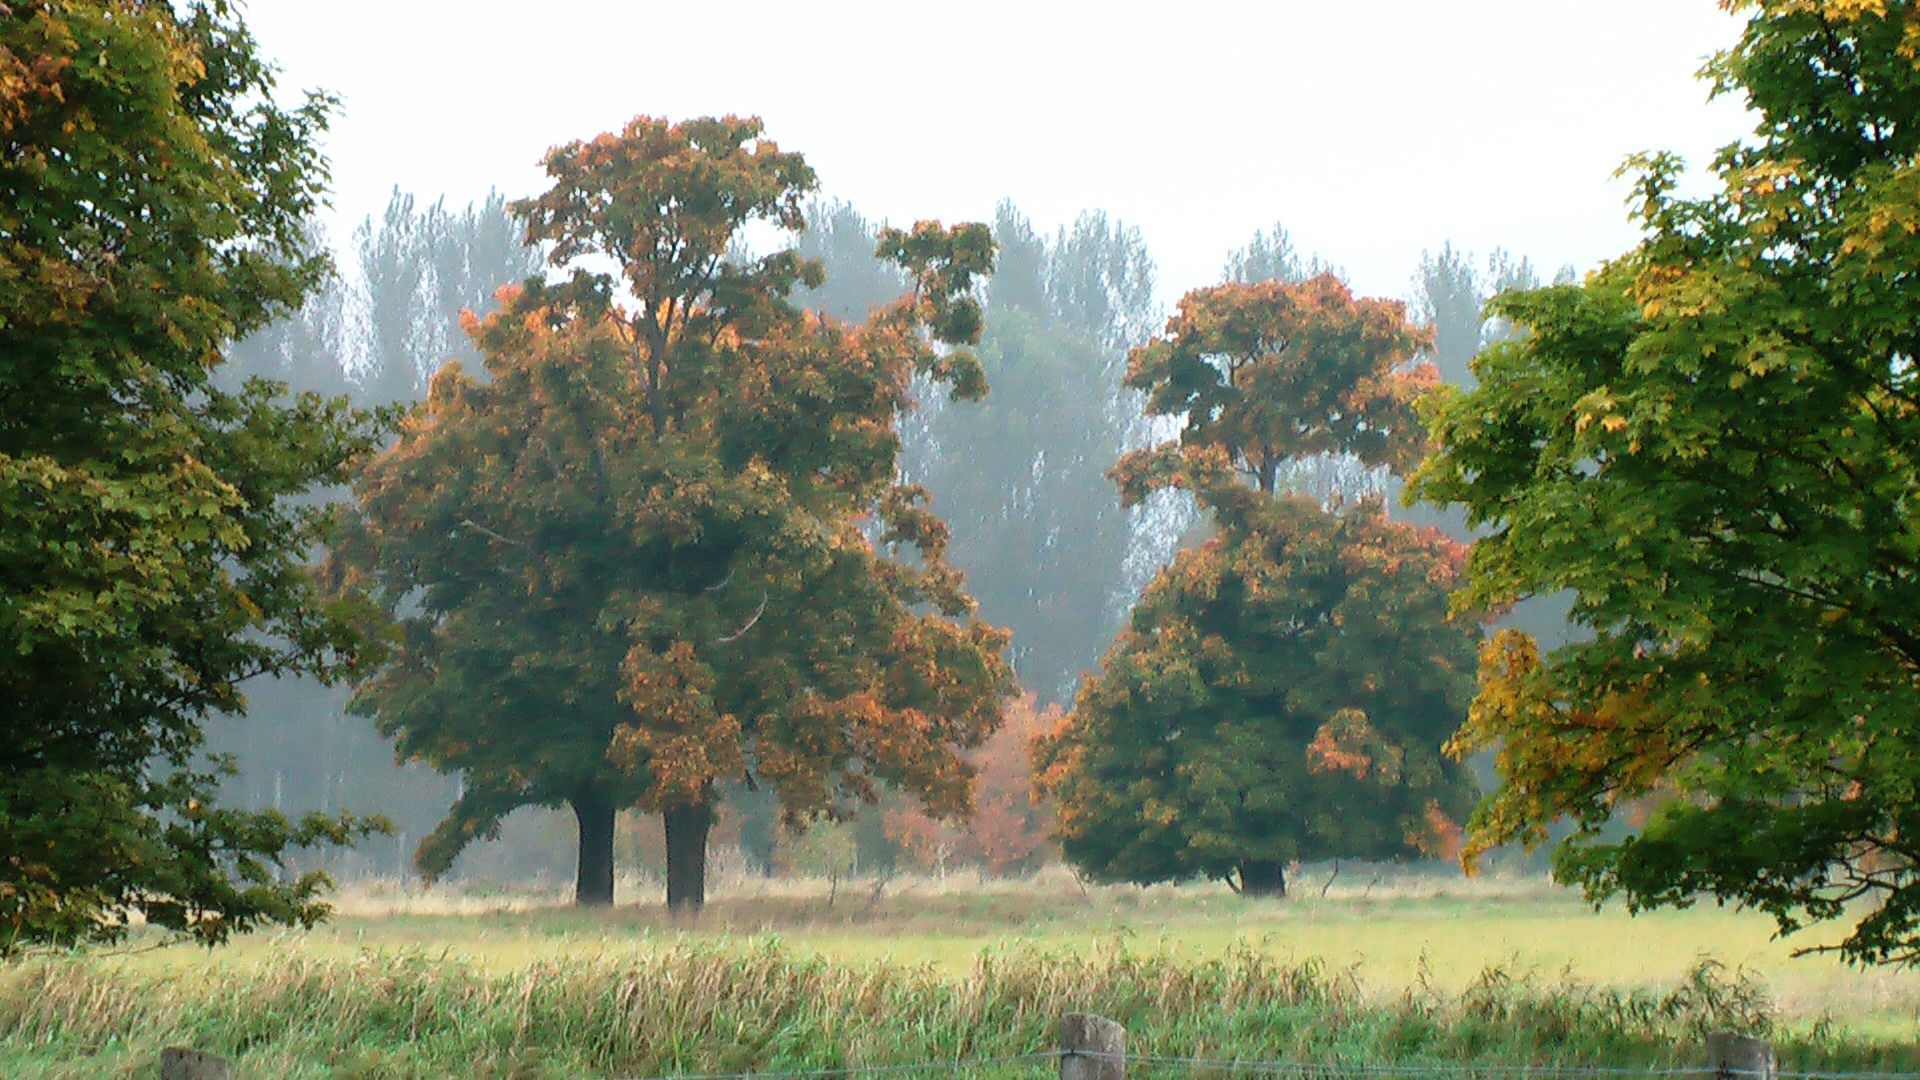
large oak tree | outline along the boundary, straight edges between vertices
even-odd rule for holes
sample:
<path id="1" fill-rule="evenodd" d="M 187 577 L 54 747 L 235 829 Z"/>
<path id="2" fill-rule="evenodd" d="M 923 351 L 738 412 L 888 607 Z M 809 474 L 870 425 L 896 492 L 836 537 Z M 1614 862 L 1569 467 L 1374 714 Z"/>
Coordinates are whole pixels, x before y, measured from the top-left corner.
<path id="1" fill-rule="evenodd" d="M 1211 515 L 1217 533 L 1155 577 L 1097 675 L 1083 683 L 1069 720 L 1036 746 L 1043 784 L 1056 800 L 1059 836 L 1066 856 L 1099 879 L 1149 882 L 1200 876 L 1226 879 L 1247 894 L 1284 894 L 1289 862 L 1331 857 L 1386 858 L 1440 851 L 1471 800 L 1470 779 L 1440 752 L 1470 694 L 1476 627 L 1449 617 L 1447 594 L 1464 555 L 1447 537 L 1387 520 L 1379 497 L 1352 481 L 1416 458 L 1424 439 L 1413 401 L 1435 381 L 1432 366 L 1413 360 L 1426 341 L 1397 302 L 1354 298 L 1339 279 L 1324 273 L 1306 281 L 1229 284 L 1188 294 L 1164 335 L 1132 353 L 1128 383 L 1146 393 L 1150 412 L 1184 419 L 1179 439 L 1125 456 L 1113 472 L 1128 503 L 1166 486 L 1188 489 Z M 1339 480 L 1318 500 L 1299 488 Z"/>
<path id="2" fill-rule="evenodd" d="M 1475 814 L 1468 854 L 1511 840 L 1544 843 L 1550 823 L 1571 818 L 1574 831 L 1556 848 L 1557 873 L 1634 907 L 1688 904 L 1702 894 L 1768 912 L 1785 933 L 1822 920 L 1853 919 L 1840 951 L 1859 961 L 1920 961 L 1920 517 L 1920 321 L 1920 4 L 1826 0 L 1749 0 L 1742 40 L 1707 69 L 1719 92 L 1740 92 L 1761 120 L 1753 137 L 1717 157 L 1718 190 L 1694 199 L 1676 193 L 1680 164 L 1664 154 L 1639 161 L 1640 244 L 1578 284 L 1503 295 L 1494 309 L 1526 330 L 1474 361 L 1479 386 L 1438 411 L 1439 453 L 1423 467 L 1417 490 L 1431 500 L 1463 504 L 1485 535 L 1473 547 L 1467 600 L 1481 605 L 1572 589 L 1574 617 L 1593 637 L 1546 654 L 1520 632 L 1499 634 L 1484 654 L 1481 688 L 1459 748 L 1496 747 L 1501 786 Z M 1607 824 L 1626 803 L 1658 807 L 1626 837 Z"/>
<path id="3" fill-rule="evenodd" d="M 946 531 L 917 488 L 897 483 L 897 415 L 911 407 L 915 375 L 949 383 L 960 398 L 985 393 L 978 363 L 964 349 L 980 332 L 974 280 L 991 268 L 993 245 L 982 225 L 882 232 L 880 253 L 901 268 L 912 289 L 859 328 L 796 309 L 788 295 L 821 271 L 789 249 L 753 259 L 737 253 L 741 230 L 757 222 L 796 232 L 814 176 L 802 159 L 762 137 L 759 121 L 728 118 L 673 123 L 640 117 L 622 132 L 556 148 L 546 160 L 553 188 L 514 207 L 569 279 L 506 290 L 503 311 L 469 324 L 489 377 L 477 379 L 450 363 L 393 448 L 361 480 L 362 517 L 343 558 L 353 579 L 402 615 L 397 660 L 364 688 L 360 699 L 407 754 L 463 774 L 466 791 L 418 856 L 431 876 L 518 805 L 570 803 L 580 822 L 579 902 L 611 903 L 613 813 L 632 804 L 664 814 L 668 903 L 679 909 L 703 905 L 707 836 L 722 783 L 772 787 L 792 820 L 842 815 L 892 784 L 946 815 L 967 808 L 972 773 L 962 753 L 992 733 L 1011 688 L 1003 633 L 981 623 L 944 555 Z"/>
<path id="4" fill-rule="evenodd" d="M 207 717 L 241 711 L 247 678 L 308 672 L 329 679 L 348 673 L 363 654 L 350 609 L 320 603 L 304 566 L 325 517 L 308 492 L 340 481 L 376 432 L 344 404 L 256 379 L 231 387 L 213 377 L 230 342 L 296 308 L 326 270 L 300 232 L 326 178 L 318 144 L 330 102 L 317 96 L 289 109 L 274 104 L 272 75 L 228 3 L 21 2 L 0 9 L 0 957 L 32 944 L 117 938 L 135 917 L 212 943 L 261 922 L 309 924 L 324 914 L 317 873 L 283 880 L 282 857 L 292 845 L 347 838 L 364 824 L 350 819 L 240 812 L 216 804 L 218 771 L 199 756 Z"/>

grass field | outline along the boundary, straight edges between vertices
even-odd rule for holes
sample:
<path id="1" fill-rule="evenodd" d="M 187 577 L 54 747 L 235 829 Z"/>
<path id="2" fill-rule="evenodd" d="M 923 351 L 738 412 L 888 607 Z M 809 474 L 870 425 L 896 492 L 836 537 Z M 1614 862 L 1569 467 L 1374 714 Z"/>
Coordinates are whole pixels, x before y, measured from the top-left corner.
<path id="1" fill-rule="evenodd" d="M 237 1057 L 244 1076 L 599 1076 L 1000 1055 L 1044 1047 L 1057 1012 L 1086 1007 L 1124 1019 L 1139 1044 L 1165 1054 L 1261 1057 L 1343 1054 L 1357 1060 L 1695 1064 L 1698 1032 L 1716 1024 L 1769 1029 L 1802 1067 L 1920 1066 L 1920 974 L 1850 969 L 1827 956 L 1795 958 L 1762 918 L 1710 908 L 1639 916 L 1591 908 L 1540 881 L 1347 874 L 1325 892 L 1310 878 L 1287 900 L 1248 901 L 1218 887 L 1087 888 L 1058 872 L 1019 883 L 724 881 L 699 920 L 671 919 L 652 885 L 631 885 L 614 911 L 576 912 L 547 897 L 348 890 L 336 921 L 313 932 L 248 936 L 213 954 L 181 945 L 31 961 L 0 972 L 0 1076 L 142 1076 L 163 1044 L 186 1041 Z"/>

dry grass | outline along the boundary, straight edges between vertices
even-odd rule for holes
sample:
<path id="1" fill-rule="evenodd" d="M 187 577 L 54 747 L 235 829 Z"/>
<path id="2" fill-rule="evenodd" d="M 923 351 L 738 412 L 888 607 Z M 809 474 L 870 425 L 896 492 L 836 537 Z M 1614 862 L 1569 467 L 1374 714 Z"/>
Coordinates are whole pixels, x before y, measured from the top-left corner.
<path id="1" fill-rule="evenodd" d="M 1081 952 L 1120 941 L 1183 959 L 1207 960 L 1244 947 L 1286 963 L 1315 963 L 1350 974 L 1369 993 L 1395 993 L 1419 982 L 1456 993 L 1491 968 L 1609 986 L 1661 990 L 1675 986 L 1703 958 L 1763 979 L 1785 1019 L 1807 1026 L 1832 1016 L 1854 1029 L 1887 1034 L 1920 1033 L 1920 972 L 1850 969 L 1828 956 L 1794 958 L 1795 945 L 1773 939 L 1771 924 L 1760 916 L 1709 908 L 1629 917 L 1617 908 L 1595 912 L 1572 894 L 1536 877 L 1490 876 L 1470 880 L 1444 873 L 1345 871 L 1322 896 L 1323 880 L 1306 875 L 1288 900 L 1248 900 L 1218 885 L 1134 887 L 1086 885 L 1062 868 L 1019 880 L 983 880 L 972 874 L 842 882 L 735 875 L 716 880 L 707 912 L 691 920 L 665 911 L 658 882 L 624 880 L 613 910 L 583 911 L 566 906 L 564 890 L 405 889 L 376 883 L 343 890 L 336 921 L 309 934 L 256 935 L 212 956 L 179 947 L 130 958 L 137 969 L 177 971 L 250 965 L 286 954 L 345 959 L 367 948 L 445 953 L 499 973 L 557 958 L 629 958 L 686 943 L 734 949 L 777 938 L 787 949 L 850 964 L 923 963 L 953 975 L 966 971 L 980 953 L 1013 944 Z"/>
<path id="2" fill-rule="evenodd" d="M 1135 1015 L 1169 1052 L 1348 1053 L 1400 1061 L 1445 1053 L 1495 1060 L 1655 1060 L 1708 1015 L 1776 1029 L 1801 1064 L 1906 1062 L 1920 1038 L 1920 974 L 1852 971 L 1825 957 L 1794 959 L 1762 918 L 1712 909 L 1641 916 L 1592 909 L 1540 879 L 1348 871 L 1327 888 L 1309 874 L 1289 900 L 1246 900 L 1219 886 L 1097 887 L 1058 869 L 1020 881 L 984 881 L 970 875 L 843 882 L 721 877 L 699 919 L 676 919 L 662 908 L 658 882 L 623 881 L 619 908 L 573 910 L 560 889 L 420 891 L 367 883 L 342 892 L 338 920 L 309 934 L 255 935 L 211 954 L 185 947 L 35 962 L 0 972 L 0 1076 L 123 1075 L 164 1039 L 238 1048 L 248 1076 L 433 1076 L 458 1061 L 474 1076 L 644 1075 L 673 1069 L 884 1059 L 974 1047 L 972 1002 L 1032 992 L 1002 1050 L 1043 1034 L 1047 1010 L 1094 1004 Z M 679 997 L 697 984 L 723 999 L 740 1046 L 716 1051 L 709 1004 Z M 830 1008 L 908 1025 L 893 1042 L 856 1039 Z M 814 1011 L 725 988 L 731 979 L 754 985 L 806 986 Z M 1203 985 L 1224 996 L 1168 998 L 1169 987 Z M 1193 1014 L 1146 1019 L 1145 1003 Z M 681 1001 L 649 1012 L 639 1001 Z"/>
<path id="3" fill-rule="evenodd" d="M 1284 964 L 1248 947 L 1200 961 L 1118 945 L 1068 952 L 1022 947 L 983 952 L 961 973 L 900 964 L 844 964 L 770 944 L 732 949 L 685 941 L 624 959 L 555 957 L 498 975 L 457 959 L 404 950 L 325 959 L 291 951 L 264 963 L 167 978 L 86 959 L 39 960 L 0 970 L 0 1071 L 10 1077 L 68 1078 L 148 1075 L 162 1045 L 186 1043 L 235 1059 L 243 1077 L 516 1077 L 642 1076 L 998 1059 L 1048 1050 L 1056 1019 L 1065 1011 L 1095 1011 L 1124 1023 L 1136 1055 L 1413 1065 L 1592 1064 L 1668 1067 L 1696 1064 L 1703 1032 L 1723 1028 L 1768 1033 L 1773 1019 L 1765 994 L 1749 979 L 1703 964 L 1667 992 L 1623 992 L 1570 979 L 1545 980 L 1493 969 L 1454 994 L 1419 985 L 1394 994 L 1368 995 L 1349 973 L 1310 963 Z M 1815 1032 L 1772 1032 L 1790 1061 L 1809 1068 L 1908 1067 L 1918 1060 L 1909 1044 Z M 1046 1075 L 1045 1062 L 955 1074 L 1014 1078 Z"/>

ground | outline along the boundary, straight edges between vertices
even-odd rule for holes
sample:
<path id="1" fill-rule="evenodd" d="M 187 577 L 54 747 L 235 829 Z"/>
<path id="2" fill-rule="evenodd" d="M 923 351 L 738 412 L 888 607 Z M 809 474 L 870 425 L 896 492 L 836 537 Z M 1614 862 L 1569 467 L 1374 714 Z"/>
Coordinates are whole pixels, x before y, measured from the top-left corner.
<path id="1" fill-rule="evenodd" d="M 295 951 L 310 956 L 347 957 L 366 949 L 450 951 L 498 974 L 557 956 L 630 955 L 685 942 L 747 948 L 774 937 L 788 950 L 856 964 L 885 960 L 963 974 L 982 950 L 1017 942 L 1066 951 L 1125 943 L 1132 949 L 1193 959 L 1218 957 L 1240 942 L 1289 965 L 1312 959 L 1353 975 L 1371 992 L 1397 991 L 1423 978 L 1438 988 L 1456 992 L 1491 968 L 1621 987 L 1674 985 L 1703 957 L 1762 979 L 1783 1018 L 1836 1017 L 1879 1033 L 1920 1038 L 1920 972 L 1850 968 L 1831 956 L 1794 956 L 1820 936 L 1777 940 L 1766 917 L 1708 906 L 1631 916 L 1617 907 L 1598 909 L 1536 877 L 1461 878 L 1442 874 L 1344 873 L 1322 898 L 1323 877 L 1307 876 L 1287 900 L 1247 901 L 1220 885 L 1087 887 L 1058 869 L 1023 881 L 993 882 L 972 876 L 897 878 L 882 886 L 870 879 L 835 887 L 828 881 L 742 878 L 726 883 L 698 920 L 676 920 L 666 912 L 657 882 L 625 881 L 612 911 L 572 911 L 556 891 L 401 890 L 375 885 L 350 886 L 339 894 L 337 919 L 310 934 L 253 935 L 213 954 L 183 946 L 127 958 L 133 968 L 224 969 Z"/>

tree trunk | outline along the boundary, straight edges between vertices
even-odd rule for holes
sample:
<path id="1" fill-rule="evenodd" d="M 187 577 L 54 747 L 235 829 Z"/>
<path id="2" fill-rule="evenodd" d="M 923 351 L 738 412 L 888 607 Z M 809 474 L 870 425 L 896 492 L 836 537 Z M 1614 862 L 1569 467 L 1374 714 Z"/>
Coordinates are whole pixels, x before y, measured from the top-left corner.
<path id="1" fill-rule="evenodd" d="M 704 801 L 670 808 L 663 812 L 667 859 L 667 905 L 675 913 L 694 913 L 704 908 L 708 833 L 715 817 L 710 803 Z"/>
<path id="2" fill-rule="evenodd" d="M 1284 897 L 1288 894 L 1284 862 L 1249 861 L 1241 864 L 1238 871 L 1240 880 L 1240 893 L 1245 896 L 1256 897 Z"/>
<path id="3" fill-rule="evenodd" d="M 570 802 L 578 823 L 578 853 L 575 904 L 584 907 L 608 907 L 614 903 L 614 869 L 613 846 L 616 810 L 611 799 L 597 792 L 575 796 Z"/>

